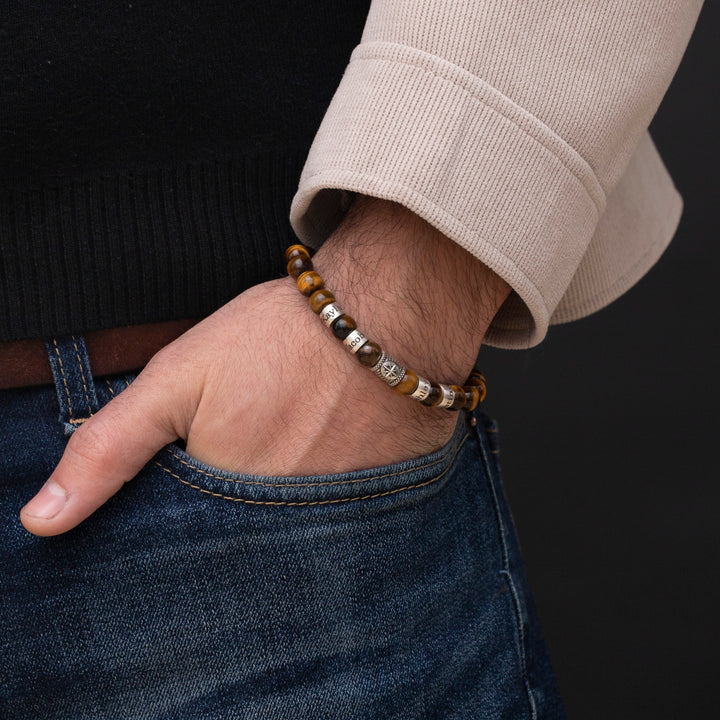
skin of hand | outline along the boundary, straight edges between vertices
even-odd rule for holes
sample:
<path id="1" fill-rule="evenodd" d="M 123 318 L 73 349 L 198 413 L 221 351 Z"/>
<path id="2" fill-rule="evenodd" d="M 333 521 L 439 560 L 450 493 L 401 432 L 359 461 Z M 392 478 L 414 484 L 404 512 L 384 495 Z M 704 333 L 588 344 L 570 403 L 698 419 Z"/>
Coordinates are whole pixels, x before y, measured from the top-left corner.
<path id="1" fill-rule="evenodd" d="M 40 491 L 20 512 L 26 530 L 42 537 L 64 533 L 79 524 L 136 475 L 160 448 L 180 437 L 186 440 L 186 452 L 203 462 L 225 470 L 262 475 L 289 476 L 336 473 L 384 465 L 430 453 L 450 440 L 458 414 L 424 406 L 394 391 L 357 361 L 314 314 L 292 279 L 285 277 L 248 289 L 157 353 L 130 386 L 74 432 L 58 465 Z M 359 329 L 382 346 L 392 357 L 433 381 L 462 384 L 472 368 L 488 325 L 511 288 L 478 260 L 404 207 L 386 201 L 357 195 L 344 221 L 313 257 L 314 266 L 345 311 L 357 321 Z"/>

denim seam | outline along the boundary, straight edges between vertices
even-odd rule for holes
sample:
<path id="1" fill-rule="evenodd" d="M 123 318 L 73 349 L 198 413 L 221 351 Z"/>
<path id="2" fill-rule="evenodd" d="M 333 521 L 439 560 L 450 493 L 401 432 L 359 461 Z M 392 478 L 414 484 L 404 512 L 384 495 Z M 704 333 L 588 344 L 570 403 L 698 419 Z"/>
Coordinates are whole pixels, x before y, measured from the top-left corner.
<path id="1" fill-rule="evenodd" d="M 501 547 L 503 567 L 498 573 L 505 577 L 510 588 L 516 625 L 516 648 L 518 653 L 521 673 L 530 709 L 532 720 L 538 720 L 537 707 L 530 683 L 527 665 L 525 635 L 523 628 L 520 599 L 510 570 L 508 549 L 505 537 L 505 528 L 500 511 L 500 504 L 493 480 L 494 474 L 478 425 L 476 425 L 476 432 L 491 494 Z"/>
<path id="2" fill-rule="evenodd" d="M 73 344 L 74 346 L 78 363 L 83 386 L 89 415 L 91 416 L 93 415 L 91 402 L 89 397 L 88 388 L 78 347 L 76 339 L 74 335 L 72 335 Z"/>
<path id="3" fill-rule="evenodd" d="M 435 483 L 446 474 L 451 467 L 455 458 L 469 436 L 467 432 L 458 445 L 449 464 L 441 473 L 427 481 L 406 486 L 387 491 L 361 496 L 348 497 L 325 500 L 309 501 L 264 501 L 235 497 L 213 492 L 185 480 L 158 461 L 153 461 L 157 466 L 184 484 L 205 494 L 234 502 L 255 505 L 280 506 L 310 506 L 342 503 L 373 499 L 387 496 L 410 490 L 422 488 Z M 286 487 L 282 485 L 278 487 Z"/>
<path id="4" fill-rule="evenodd" d="M 58 360 L 60 370 L 64 385 L 67 398 L 68 410 L 68 414 L 69 422 L 74 422 L 71 402 L 69 390 L 66 377 L 64 370 L 61 354 L 60 354 L 56 338 L 53 338 L 53 343 Z"/>
<path id="5" fill-rule="evenodd" d="M 444 461 L 453 450 L 451 445 L 440 458 L 425 464 L 386 474 L 348 480 L 340 480 L 324 482 L 292 483 L 271 483 L 256 481 L 235 479 L 215 474 L 194 466 L 168 448 L 164 448 L 164 450 L 194 472 L 216 479 L 237 484 L 276 488 L 299 487 L 312 487 L 362 483 L 409 473 L 431 467 Z M 457 452 L 459 446 L 454 450 Z"/>

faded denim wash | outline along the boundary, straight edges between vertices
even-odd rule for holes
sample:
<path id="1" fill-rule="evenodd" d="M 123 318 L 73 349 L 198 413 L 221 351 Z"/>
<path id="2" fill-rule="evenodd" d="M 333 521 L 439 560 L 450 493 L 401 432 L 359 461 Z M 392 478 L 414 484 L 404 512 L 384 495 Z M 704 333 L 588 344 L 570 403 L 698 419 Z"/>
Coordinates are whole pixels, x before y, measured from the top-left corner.
<path id="1" fill-rule="evenodd" d="M 0 391 L 0 497 L 2 558 L 0 568 L 0 716 L 6 719 L 137 719 L 218 720 L 226 718 L 358 719 L 478 719 L 563 718 L 561 705 L 531 599 L 499 473 L 496 424 L 481 413 L 459 416 L 455 435 L 444 448 L 428 456 L 390 466 L 323 477 L 287 478 L 233 474 L 199 463 L 175 444 L 164 447 L 133 481 L 77 529 L 55 538 L 28 535 L 18 520 L 18 510 L 40 487 L 60 458 L 67 438 L 88 416 L 123 391 L 133 376 L 93 378 L 82 336 L 51 339 L 47 345 L 56 381 L 54 386 Z"/>

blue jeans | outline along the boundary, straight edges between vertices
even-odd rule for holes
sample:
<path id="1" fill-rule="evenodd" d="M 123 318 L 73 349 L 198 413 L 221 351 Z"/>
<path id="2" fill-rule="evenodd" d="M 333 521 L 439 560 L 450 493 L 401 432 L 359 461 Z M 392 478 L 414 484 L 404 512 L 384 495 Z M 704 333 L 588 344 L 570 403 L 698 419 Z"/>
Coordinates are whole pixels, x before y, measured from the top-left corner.
<path id="1" fill-rule="evenodd" d="M 322 477 L 286 478 L 233 474 L 202 464 L 174 444 L 163 448 L 135 479 L 77 529 L 52 539 L 31 536 L 19 524 L 18 512 L 43 483 L 60 458 L 70 432 L 128 386 L 133 376 L 93 378 L 82 336 L 53 339 L 47 343 L 56 383 L 52 386 L 0 391 L 0 511 L 2 515 L 0 580 L 0 715 L 4 718 L 270 719 L 561 718 L 563 713 L 532 602 L 498 468 L 497 426 L 483 414 L 460 415 L 454 436 L 446 446 L 431 455 L 385 467 Z"/>

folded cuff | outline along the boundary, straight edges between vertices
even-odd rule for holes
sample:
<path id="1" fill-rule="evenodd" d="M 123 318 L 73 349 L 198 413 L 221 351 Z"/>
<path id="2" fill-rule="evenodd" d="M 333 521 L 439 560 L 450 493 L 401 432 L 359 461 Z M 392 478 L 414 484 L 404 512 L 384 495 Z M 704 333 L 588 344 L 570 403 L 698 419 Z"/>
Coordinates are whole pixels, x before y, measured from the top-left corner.
<path id="1" fill-rule="evenodd" d="M 600 220 L 586 252 L 569 286 L 551 317 L 551 324 L 558 324 L 575 320 L 593 313 L 618 298 L 638 281 L 660 257 L 674 235 L 682 212 L 682 199 L 675 187 L 649 134 L 644 133 L 622 177 L 608 197 L 606 209 Z"/>
<path id="2" fill-rule="evenodd" d="M 440 58 L 410 47 L 382 42 L 360 44 L 354 54 L 311 148 L 291 210 L 291 222 L 301 240 L 318 247 L 341 221 L 348 203 L 348 191 L 392 200 L 406 206 L 476 256 L 511 285 L 514 292 L 494 320 L 499 332 L 491 332 L 494 344 L 517 347 L 535 345 L 545 337 L 550 319 L 582 260 L 607 199 L 590 166 L 551 129 L 476 76 Z"/>

